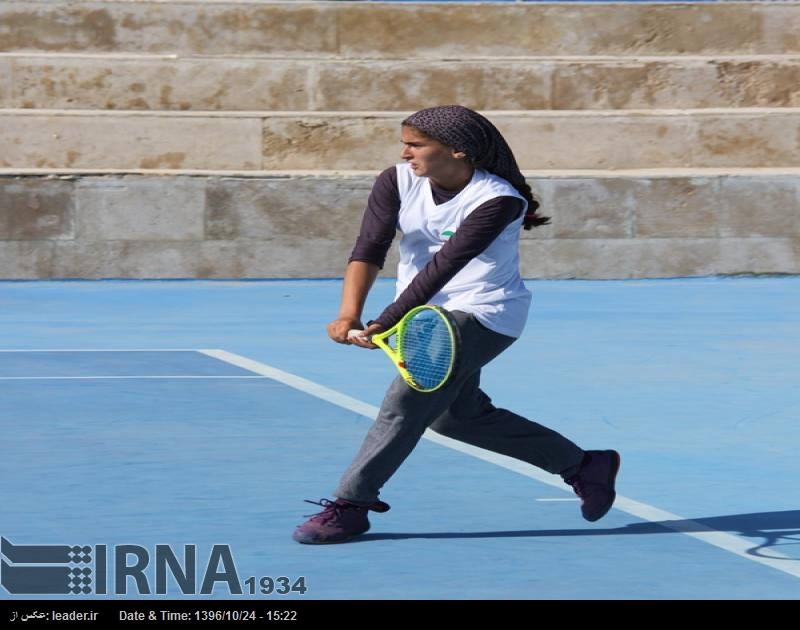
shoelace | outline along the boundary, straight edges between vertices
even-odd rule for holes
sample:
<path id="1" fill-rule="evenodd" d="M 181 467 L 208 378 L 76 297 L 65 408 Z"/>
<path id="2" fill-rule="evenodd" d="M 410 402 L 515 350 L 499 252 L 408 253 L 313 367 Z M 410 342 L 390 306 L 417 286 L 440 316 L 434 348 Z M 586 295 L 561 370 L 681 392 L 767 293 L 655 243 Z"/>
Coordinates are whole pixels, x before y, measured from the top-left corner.
<path id="1" fill-rule="evenodd" d="M 346 503 L 338 503 L 325 498 L 323 498 L 318 501 L 304 500 L 305 502 L 323 507 L 323 511 L 312 515 L 305 515 L 306 518 L 310 517 L 320 521 L 321 523 L 325 523 L 335 517 L 339 516 L 344 509 L 366 509 L 354 504 Z"/>
<path id="2" fill-rule="evenodd" d="M 323 498 L 318 501 L 304 500 L 305 502 L 323 507 L 323 511 L 315 514 L 303 515 L 307 518 L 316 516 L 321 517 L 327 516 L 329 518 L 335 515 L 341 508 L 351 507 L 350 505 L 340 504 L 325 498 Z M 327 518 L 323 520 L 328 520 Z"/>
<path id="3" fill-rule="evenodd" d="M 368 506 L 362 506 L 350 503 L 340 503 L 323 498 L 318 501 L 304 500 L 305 502 L 323 507 L 323 511 L 315 514 L 305 515 L 305 518 L 314 517 L 318 517 L 323 523 L 340 514 L 343 509 L 360 509 L 369 510 L 381 513 L 389 510 L 391 506 L 381 501 L 377 501 Z"/>

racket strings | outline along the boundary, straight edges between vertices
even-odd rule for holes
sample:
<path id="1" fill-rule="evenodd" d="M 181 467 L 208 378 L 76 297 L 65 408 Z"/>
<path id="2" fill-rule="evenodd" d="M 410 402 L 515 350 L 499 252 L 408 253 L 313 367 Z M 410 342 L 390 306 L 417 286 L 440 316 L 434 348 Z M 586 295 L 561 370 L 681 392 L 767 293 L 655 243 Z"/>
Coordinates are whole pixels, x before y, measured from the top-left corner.
<path id="1" fill-rule="evenodd" d="M 432 311 L 423 311 L 407 324 L 398 340 L 398 345 L 406 370 L 417 385 L 426 390 L 435 389 L 446 379 L 450 372 L 453 363 L 454 351 L 452 335 L 448 325 L 440 315 Z"/>

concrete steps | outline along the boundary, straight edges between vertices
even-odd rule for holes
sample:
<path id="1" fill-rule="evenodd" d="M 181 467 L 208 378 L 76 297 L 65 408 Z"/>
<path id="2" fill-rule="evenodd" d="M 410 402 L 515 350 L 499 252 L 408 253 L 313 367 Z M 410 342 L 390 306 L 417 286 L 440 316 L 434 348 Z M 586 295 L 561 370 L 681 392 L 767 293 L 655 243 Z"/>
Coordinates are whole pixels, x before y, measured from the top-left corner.
<path id="1" fill-rule="evenodd" d="M 0 167 L 114 169 L 285 170 L 367 170 L 399 161 L 399 123 L 409 112 L 185 112 L 66 110 L 22 110 L 6 110 L 0 118 L 0 142 L 5 147 L 0 157 Z M 690 110 L 657 110 L 501 111 L 485 112 L 505 135 L 512 140 L 521 169 L 578 169 L 791 167 L 800 166 L 800 108 L 731 108 Z"/>
<path id="2" fill-rule="evenodd" d="M 506 135 L 553 225 L 523 234 L 523 273 L 530 277 L 656 277 L 726 273 L 800 273 L 800 2 L 632 3 L 413 3 L 229 0 L 0 2 L 0 277 L 339 277 L 375 174 L 398 159 L 398 124 L 406 114 L 429 105 L 458 102 L 484 112 Z"/>
<path id="3" fill-rule="evenodd" d="M 497 3 L 265 2 L 234 0 L 213 2 L 191 1 L 116 1 L 76 2 L 43 0 L 3 2 L 0 6 L 0 52 L 36 51 L 177 53 L 183 55 L 254 55 L 375 59 L 454 59 L 485 56 L 705 55 L 800 54 L 800 16 L 796 2 L 688 3 Z"/>
<path id="4" fill-rule="evenodd" d="M 190 111 L 397 111 L 418 109 L 421 96 L 429 103 L 461 103 L 480 110 L 682 109 L 740 107 L 800 107 L 800 55 L 771 55 L 699 57 L 488 57 L 447 60 L 386 60 L 307 58 L 259 58 L 236 56 L 191 56 L 142 54 L 0 53 L 0 104 L 1 108 Z"/>

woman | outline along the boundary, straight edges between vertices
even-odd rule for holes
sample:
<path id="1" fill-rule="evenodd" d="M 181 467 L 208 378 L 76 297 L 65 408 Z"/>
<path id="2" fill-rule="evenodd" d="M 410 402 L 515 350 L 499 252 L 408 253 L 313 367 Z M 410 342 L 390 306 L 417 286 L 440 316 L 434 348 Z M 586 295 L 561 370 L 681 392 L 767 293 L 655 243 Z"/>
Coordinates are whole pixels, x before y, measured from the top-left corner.
<path id="1" fill-rule="evenodd" d="M 318 502 L 324 509 L 294 530 L 294 540 L 308 544 L 340 543 L 369 530 L 368 511 L 385 512 L 390 507 L 378 499 L 379 492 L 417 444 L 427 428 L 454 439 L 515 458 L 562 476 L 580 498 L 583 517 L 594 522 L 609 512 L 616 495 L 614 485 L 621 458 L 616 451 L 585 451 L 558 433 L 507 410 L 496 408 L 480 387 L 480 370 L 521 336 L 532 297 L 519 276 L 519 232 L 550 221 L 536 213 L 538 206 L 505 140 L 492 123 L 477 112 L 461 106 L 441 106 L 420 110 L 402 122 L 402 163 L 382 171 L 373 186 L 356 243 L 346 268 L 338 317 L 326 327 L 330 338 L 339 343 L 375 349 L 368 336 L 392 327 L 410 308 L 431 302 L 451 311 L 459 328 L 462 345 L 461 360 L 449 385 L 433 393 L 418 393 L 397 376 L 388 389 L 378 415 L 353 461 L 342 477 L 333 499 Z M 396 300 L 364 328 L 361 312 L 397 230 L 401 233 Z M 363 336 L 347 336 L 354 329 L 364 329 Z"/>

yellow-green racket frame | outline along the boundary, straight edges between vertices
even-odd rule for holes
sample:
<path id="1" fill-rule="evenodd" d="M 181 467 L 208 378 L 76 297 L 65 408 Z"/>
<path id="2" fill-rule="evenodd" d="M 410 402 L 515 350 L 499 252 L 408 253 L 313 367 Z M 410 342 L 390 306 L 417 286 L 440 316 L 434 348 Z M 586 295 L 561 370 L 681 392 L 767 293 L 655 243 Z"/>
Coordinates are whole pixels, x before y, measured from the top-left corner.
<path id="1" fill-rule="evenodd" d="M 448 384 L 455 371 L 459 354 L 460 336 L 452 316 L 448 311 L 440 307 L 432 305 L 420 305 L 407 312 L 400 321 L 388 330 L 371 336 L 371 341 L 385 352 L 397 369 L 401 376 L 409 386 L 417 391 L 425 393 L 433 392 L 441 389 Z M 402 332 L 419 312 L 425 310 L 434 310 L 445 323 L 454 351 L 446 375 L 439 384 L 431 388 L 425 388 L 416 382 L 406 368 L 403 356 L 402 340 L 403 336 Z M 392 347 L 390 340 L 395 335 L 398 340 L 396 347 Z"/>

